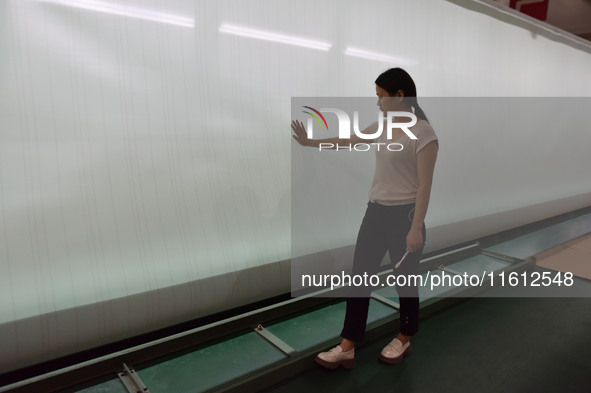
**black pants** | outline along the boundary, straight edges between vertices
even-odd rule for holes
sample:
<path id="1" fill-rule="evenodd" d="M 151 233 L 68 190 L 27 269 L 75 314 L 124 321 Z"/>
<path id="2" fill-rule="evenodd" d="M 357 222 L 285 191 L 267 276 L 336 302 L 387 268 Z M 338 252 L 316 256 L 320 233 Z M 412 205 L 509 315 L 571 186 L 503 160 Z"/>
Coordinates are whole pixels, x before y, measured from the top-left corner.
<path id="1" fill-rule="evenodd" d="M 406 238 L 411 226 L 415 205 L 387 206 L 369 202 L 359 232 L 355 249 L 352 275 L 374 274 L 387 268 L 380 266 L 386 252 L 389 251 L 392 268 L 402 257 L 406 251 Z M 369 297 L 374 288 L 370 286 L 352 288 L 352 296 L 347 299 L 346 315 L 341 337 L 354 341 L 361 341 L 365 334 L 369 305 Z M 400 323 L 401 333 L 410 336 L 414 335 L 418 330 L 419 307 L 418 290 L 415 280 L 407 280 L 405 286 L 396 286 L 400 302 Z M 398 268 L 391 273 L 397 276 L 402 275 L 417 275 L 422 250 L 409 254 Z M 423 226 L 423 243 L 426 239 L 426 232 Z"/>

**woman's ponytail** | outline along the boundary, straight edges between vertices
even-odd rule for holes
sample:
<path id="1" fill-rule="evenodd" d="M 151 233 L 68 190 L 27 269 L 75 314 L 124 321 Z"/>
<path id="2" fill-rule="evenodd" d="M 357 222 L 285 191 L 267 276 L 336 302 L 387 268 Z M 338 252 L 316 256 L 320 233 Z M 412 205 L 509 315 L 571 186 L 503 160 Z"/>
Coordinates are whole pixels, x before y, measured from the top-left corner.
<path id="1" fill-rule="evenodd" d="M 385 90 L 391 95 L 394 95 L 398 90 L 402 90 L 404 93 L 404 99 L 408 106 L 414 108 L 414 112 L 416 116 L 424 120 L 428 121 L 428 120 L 423 110 L 419 107 L 416 96 L 416 87 L 413 80 L 407 72 L 400 68 L 392 68 L 379 75 L 375 82 L 379 86 Z"/>
<path id="2" fill-rule="evenodd" d="M 417 104 L 413 106 L 414 108 L 414 112 L 417 117 L 422 119 L 428 122 L 429 121 L 426 115 L 422 109 L 417 103 Z"/>
<path id="3" fill-rule="evenodd" d="M 406 97 L 404 98 L 408 106 L 409 106 L 414 109 L 414 114 L 419 118 L 424 120 L 428 122 L 428 119 L 426 115 L 422 109 L 419 105 L 416 97 Z"/>

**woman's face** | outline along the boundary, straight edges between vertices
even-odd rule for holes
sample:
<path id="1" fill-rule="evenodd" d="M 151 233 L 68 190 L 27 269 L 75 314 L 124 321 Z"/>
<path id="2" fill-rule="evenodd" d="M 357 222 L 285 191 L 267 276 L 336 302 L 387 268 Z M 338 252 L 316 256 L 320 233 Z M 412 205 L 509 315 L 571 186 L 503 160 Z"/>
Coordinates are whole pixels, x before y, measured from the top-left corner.
<path id="1" fill-rule="evenodd" d="M 396 102 L 397 101 L 396 96 L 392 97 L 387 91 L 380 87 L 381 86 L 376 85 L 376 94 L 378 97 L 377 105 L 382 112 L 394 111 L 397 107 Z"/>

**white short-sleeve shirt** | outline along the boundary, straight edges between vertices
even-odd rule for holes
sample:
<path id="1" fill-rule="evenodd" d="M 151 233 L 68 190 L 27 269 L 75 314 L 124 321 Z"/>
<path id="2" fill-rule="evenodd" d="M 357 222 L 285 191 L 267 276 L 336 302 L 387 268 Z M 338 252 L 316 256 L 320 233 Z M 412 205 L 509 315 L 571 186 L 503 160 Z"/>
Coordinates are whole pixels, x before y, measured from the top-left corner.
<path id="1" fill-rule="evenodd" d="M 417 123 L 409 129 L 418 139 L 411 139 L 406 133 L 399 140 L 388 140 L 385 132 L 375 141 L 382 144 L 376 151 L 376 162 L 374 178 L 369 194 L 370 201 L 385 205 L 402 205 L 416 202 L 416 195 L 419 183 L 417 169 L 417 153 L 430 143 L 438 139 L 431 125 L 423 119 L 419 119 Z M 403 149 L 399 151 L 391 151 L 385 146 L 392 143 L 401 144 Z M 401 149 L 399 145 L 392 145 L 391 150 Z"/>

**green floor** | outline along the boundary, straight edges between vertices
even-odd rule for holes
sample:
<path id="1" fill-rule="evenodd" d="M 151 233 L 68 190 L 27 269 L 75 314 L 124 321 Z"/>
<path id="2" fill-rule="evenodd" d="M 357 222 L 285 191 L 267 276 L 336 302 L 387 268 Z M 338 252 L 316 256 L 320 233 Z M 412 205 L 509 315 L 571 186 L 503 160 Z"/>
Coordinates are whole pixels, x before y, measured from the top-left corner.
<path id="1" fill-rule="evenodd" d="M 378 354 L 392 337 L 385 337 L 359 350 L 356 357 L 358 366 L 353 370 L 326 370 L 318 366 L 260 392 L 266 393 L 363 392 L 474 392 L 487 393 L 511 392 L 522 393 L 537 392 L 588 393 L 591 389 L 591 298 L 477 298 L 464 301 L 423 321 L 419 332 L 413 339 L 413 354 L 398 365 L 384 364 L 377 359 Z M 206 386 L 212 387 L 219 378 L 229 378 L 220 361 L 207 364 L 183 356 L 144 370 L 141 374 L 153 393 L 199 392 Z M 234 358 L 229 370 L 256 368 L 262 359 L 247 346 L 241 356 L 236 356 L 240 351 L 233 347 Z M 78 392 L 106 393 L 125 392 L 121 384 L 115 379 Z M 204 354 L 200 351 L 184 356 L 197 357 Z M 235 341 L 240 344 L 244 337 Z M 235 367 L 241 362 L 244 367 Z M 315 336 L 314 332 L 309 332 L 309 336 Z"/>
<path id="2" fill-rule="evenodd" d="M 301 374 L 263 391 L 267 393 L 316 392 L 484 392 L 533 392 L 589 393 L 591 388 L 591 298 L 480 298 L 469 300 L 429 318 L 421 324 L 420 332 L 413 338 L 413 354 L 398 365 L 384 364 L 376 358 L 391 337 L 386 337 L 358 351 L 356 369 L 349 371 L 342 369 L 326 370 L 319 367 Z"/>

